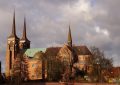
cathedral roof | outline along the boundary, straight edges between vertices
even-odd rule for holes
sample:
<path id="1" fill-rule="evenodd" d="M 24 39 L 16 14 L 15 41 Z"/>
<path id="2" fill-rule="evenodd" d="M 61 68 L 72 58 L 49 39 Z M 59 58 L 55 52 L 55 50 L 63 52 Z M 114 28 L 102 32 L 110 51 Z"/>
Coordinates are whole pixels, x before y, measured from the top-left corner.
<path id="1" fill-rule="evenodd" d="M 86 47 L 88 46 L 73 46 L 74 49 L 78 56 L 79 55 L 92 55 L 92 54 L 88 48 Z"/>
<path id="2" fill-rule="evenodd" d="M 26 55 L 30 57 L 34 57 L 34 56 L 37 52 L 41 52 L 42 50 L 43 54 L 46 50 L 46 48 L 33 48 L 31 49 L 26 49 L 25 54 Z"/>
<path id="3" fill-rule="evenodd" d="M 57 56 L 58 53 L 61 48 L 62 47 L 49 47 L 48 49 L 47 47 L 45 54 L 49 56 Z"/>
<path id="4" fill-rule="evenodd" d="M 45 53 L 46 56 L 57 56 L 57 55 L 62 47 L 51 47 L 47 48 L 38 48 L 26 49 L 25 53 L 24 54 L 32 58 L 33 56 L 34 58 L 34 56 L 37 52 L 41 52 Z M 79 55 L 92 55 L 92 54 L 88 48 L 86 47 L 88 46 L 73 46 L 73 48 L 76 54 Z M 68 48 L 70 47 L 68 46 L 67 46 Z"/>

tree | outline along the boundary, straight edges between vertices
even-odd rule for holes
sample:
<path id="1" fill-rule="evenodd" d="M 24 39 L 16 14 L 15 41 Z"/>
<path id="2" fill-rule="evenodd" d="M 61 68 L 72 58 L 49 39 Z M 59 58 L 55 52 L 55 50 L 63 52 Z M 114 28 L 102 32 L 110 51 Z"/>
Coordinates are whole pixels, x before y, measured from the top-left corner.
<path id="1" fill-rule="evenodd" d="M 28 71 L 28 65 L 29 61 L 28 63 L 28 57 L 25 55 L 23 55 L 22 60 L 22 70 L 21 68 L 22 72 L 21 77 L 23 81 L 27 81 L 28 79 L 29 72 Z"/>
<path id="2" fill-rule="evenodd" d="M 20 59 L 19 55 L 17 55 L 14 61 L 14 63 L 12 67 L 11 74 L 11 82 L 10 83 L 14 85 L 14 84 L 19 85 L 20 85 L 21 80 L 20 82 L 21 78 L 21 57 Z"/>
<path id="3" fill-rule="evenodd" d="M 40 51 L 41 52 L 37 52 L 34 56 L 34 60 L 35 58 L 37 62 L 37 69 L 36 67 L 35 71 L 37 75 L 37 77 L 42 78 L 42 80 L 45 80 L 46 70 L 46 58 L 44 53 Z"/>
<path id="4" fill-rule="evenodd" d="M 12 83 L 12 84 L 21 85 L 21 83 L 24 79 L 25 80 L 26 77 L 28 77 L 27 67 L 28 69 L 27 64 L 28 66 L 27 61 L 27 59 L 24 55 L 23 57 L 23 53 L 21 50 L 20 54 L 19 52 L 15 58 L 13 66 L 11 71 L 12 77 L 11 75 Z"/>
<path id="5" fill-rule="evenodd" d="M 107 69 L 107 70 L 111 68 L 112 68 L 113 64 L 112 63 L 112 58 L 107 58 L 104 53 L 105 52 L 102 52 L 99 48 L 95 47 L 91 47 L 91 51 L 92 55 L 90 63 L 93 65 L 93 71 L 91 75 L 93 75 L 95 78 L 96 76 L 98 81 L 103 81 L 104 77 L 103 79 L 102 73 L 102 70 Z"/>
<path id="6" fill-rule="evenodd" d="M 64 68 L 64 65 L 61 60 L 55 57 L 50 57 L 48 58 L 47 59 L 47 65 L 48 71 L 47 69 L 48 77 L 48 81 L 57 81 L 61 80 Z"/>

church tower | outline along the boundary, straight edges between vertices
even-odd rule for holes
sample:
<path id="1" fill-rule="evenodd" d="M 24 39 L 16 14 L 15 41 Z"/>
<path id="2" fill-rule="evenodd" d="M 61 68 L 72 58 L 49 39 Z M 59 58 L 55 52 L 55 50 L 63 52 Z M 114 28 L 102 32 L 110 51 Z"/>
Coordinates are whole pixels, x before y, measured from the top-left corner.
<path id="1" fill-rule="evenodd" d="M 72 38 L 70 26 L 69 24 L 69 28 L 68 37 L 68 42 L 67 40 L 68 46 L 72 47 Z"/>
<path id="2" fill-rule="evenodd" d="M 20 40 L 19 46 L 22 51 L 22 49 L 26 49 L 30 48 L 30 42 L 27 37 L 26 30 L 26 21 L 24 17 L 24 21 L 23 32 L 22 38 Z"/>
<path id="3" fill-rule="evenodd" d="M 8 77 L 8 79 L 11 75 L 14 62 L 15 58 L 16 57 L 18 52 L 19 52 L 19 39 L 16 34 L 16 30 L 15 17 L 15 11 L 14 13 L 13 20 L 12 31 L 11 35 L 8 37 L 7 42 L 6 56 L 6 77 Z"/>

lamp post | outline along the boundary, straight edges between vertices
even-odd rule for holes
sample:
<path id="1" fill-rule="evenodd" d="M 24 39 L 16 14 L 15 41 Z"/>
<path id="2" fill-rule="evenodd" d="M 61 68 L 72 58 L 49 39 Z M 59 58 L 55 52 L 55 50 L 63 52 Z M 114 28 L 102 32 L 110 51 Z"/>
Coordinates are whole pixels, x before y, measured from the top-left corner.
<path id="1" fill-rule="evenodd" d="M 101 79 L 101 72 L 100 61 L 98 57 L 96 60 L 97 67 L 98 79 L 98 83 Z"/>

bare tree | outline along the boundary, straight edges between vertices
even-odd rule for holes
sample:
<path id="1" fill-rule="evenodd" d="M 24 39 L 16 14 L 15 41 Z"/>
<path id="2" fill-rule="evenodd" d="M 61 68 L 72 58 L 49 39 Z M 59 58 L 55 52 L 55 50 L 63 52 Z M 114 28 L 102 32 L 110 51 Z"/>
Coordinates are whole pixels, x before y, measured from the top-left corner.
<path id="1" fill-rule="evenodd" d="M 21 58 L 20 54 L 18 54 L 15 59 L 13 67 L 11 72 L 12 74 L 11 81 L 12 79 L 12 84 L 20 85 L 21 81 Z"/>
<path id="2" fill-rule="evenodd" d="M 59 81 L 62 77 L 64 66 L 64 64 L 60 61 L 62 60 L 55 58 L 57 57 L 49 57 L 47 60 L 47 65 L 48 71 L 47 69 L 48 75 L 48 81 Z"/>
<path id="3" fill-rule="evenodd" d="M 19 52 L 15 58 L 14 64 L 11 72 L 12 74 L 12 82 L 17 85 L 21 85 L 22 82 L 25 78 L 26 77 L 28 76 L 27 71 L 27 60 L 25 56 L 24 57 L 22 52 L 20 52 L 20 54 Z"/>
<path id="4" fill-rule="evenodd" d="M 107 58 L 104 53 L 104 52 L 99 49 L 100 48 L 95 47 L 91 47 L 91 51 L 93 56 L 92 57 L 90 62 L 93 66 L 93 71 L 91 75 L 93 75 L 95 77 L 96 76 L 98 81 L 101 82 L 99 81 L 103 81 L 104 78 L 103 77 L 101 73 L 103 71 L 101 70 L 108 69 L 112 68 L 113 64 L 112 63 L 112 58 Z"/>
<path id="5" fill-rule="evenodd" d="M 23 81 L 27 81 L 28 79 L 29 72 L 28 69 L 28 57 L 25 55 L 23 55 L 22 60 L 22 70 L 21 68 L 22 72 L 21 77 Z"/>

